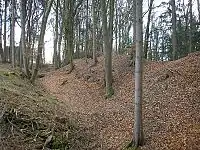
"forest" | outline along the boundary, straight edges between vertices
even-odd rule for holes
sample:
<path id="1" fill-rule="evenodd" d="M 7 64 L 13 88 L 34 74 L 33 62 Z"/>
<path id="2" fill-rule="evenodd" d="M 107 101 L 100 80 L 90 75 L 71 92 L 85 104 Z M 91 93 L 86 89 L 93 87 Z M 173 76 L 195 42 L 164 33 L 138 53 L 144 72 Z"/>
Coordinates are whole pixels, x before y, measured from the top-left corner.
<path id="1" fill-rule="evenodd" d="M 5 150 L 138 150 L 200 150 L 200 145 L 200 22 L 200 0 L 0 0 L 0 149 Z"/>

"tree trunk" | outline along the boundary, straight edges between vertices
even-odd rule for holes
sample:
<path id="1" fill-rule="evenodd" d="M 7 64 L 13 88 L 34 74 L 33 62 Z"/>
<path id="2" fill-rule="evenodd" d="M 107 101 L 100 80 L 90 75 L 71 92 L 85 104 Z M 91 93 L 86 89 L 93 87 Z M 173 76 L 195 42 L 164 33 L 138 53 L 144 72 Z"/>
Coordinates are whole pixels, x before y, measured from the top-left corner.
<path id="1" fill-rule="evenodd" d="M 2 1 L 0 1 L 0 49 L 1 61 L 4 62 L 4 56 L 2 44 L 2 12 L 3 14 L 2 7 Z"/>
<path id="2" fill-rule="evenodd" d="M 68 64 L 67 55 L 68 51 L 67 46 L 67 31 L 68 33 L 67 29 L 68 31 L 67 26 L 67 12 L 68 14 L 67 9 L 67 1 L 64 1 L 63 4 L 63 9 L 62 18 L 63 22 L 64 36 L 64 44 L 63 57 L 62 55 L 63 60 L 63 64 L 61 65 L 66 66 Z"/>
<path id="3" fill-rule="evenodd" d="M 12 61 L 11 59 L 13 69 L 15 66 L 15 0 L 11 0 L 12 3 L 11 8 L 11 31 L 10 29 L 11 33 L 10 31 L 11 35 L 10 34 L 11 41 L 10 39 L 11 43 L 11 52 L 12 58 L 11 56 Z"/>
<path id="4" fill-rule="evenodd" d="M 96 48 L 97 50 L 96 43 L 96 35 L 97 23 L 96 19 L 97 21 L 96 17 L 97 19 L 96 14 L 96 9 L 95 4 L 96 6 L 96 1 L 94 0 L 92 0 L 92 10 L 93 24 L 93 62 L 95 66 L 97 62 Z"/>
<path id="5" fill-rule="evenodd" d="M 149 30 L 151 15 L 153 3 L 154 0 L 150 0 L 150 4 L 149 9 L 148 18 L 146 30 L 145 34 L 144 49 L 144 58 L 147 59 L 147 58 L 148 54 L 147 56 L 148 52 L 148 48 L 149 34 Z"/>
<path id="6" fill-rule="evenodd" d="M 133 15 L 133 41 L 135 45 L 136 43 L 136 4 L 137 0 L 133 0 L 133 13 L 132 11 Z"/>
<path id="7" fill-rule="evenodd" d="M 187 49 L 189 46 L 189 40 L 188 36 L 189 30 L 189 21 L 188 23 L 189 17 L 189 7 L 186 12 L 187 13 L 184 13 L 185 26 L 184 35 L 184 39 L 185 37 L 184 42 L 185 40 L 184 44 Z M 188 51 L 189 53 L 189 48 Z"/>
<path id="8" fill-rule="evenodd" d="M 118 40 L 117 34 L 118 36 L 118 15 L 117 4 L 118 6 L 117 0 L 116 0 L 115 5 L 115 50 L 117 54 L 119 54 L 118 51 L 118 41 L 117 38 Z"/>
<path id="9" fill-rule="evenodd" d="M 55 33 L 54 37 L 55 35 L 54 40 L 54 51 L 53 58 L 54 56 L 53 60 L 55 69 L 58 69 L 59 65 L 58 67 L 58 57 L 57 50 L 58 46 L 57 48 L 58 44 L 58 14 L 59 16 L 58 11 L 59 0 L 57 0 L 56 3 L 56 5 L 55 16 L 56 14 L 55 18 L 56 16 L 55 23 L 55 31 L 54 35 Z"/>
<path id="10" fill-rule="evenodd" d="M 149 36 L 150 40 L 148 41 L 150 41 L 149 46 L 149 51 L 148 56 L 149 60 L 152 60 L 152 30 L 150 32 L 150 38 Z M 152 29 L 152 27 L 150 28 Z"/>
<path id="11" fill-rule="evenodd" d="M 8 51 L 6 49 L 6 45 L 7 37 L 6 39 L 7 31 L 6 33 L 7 27 L 7 22 L 6 24 L 7 14 L 7 6 L 8 2 L 9 1 L 5 0 L 4 14 L 4 34 L 3 38 L 4 42 L 4 55 L 3 62 L 6 62 L 8 58 Z"/>
<path id="12" fill-rule="evenodd" d="M 31 54 L 30 61 L 30 68 L 32 71 L 33 67 L 34 54 L 35 40 L 35 36 L 33 36 L 31 49 L 30 50 Z"/>
<path id="13" fill-rule="evenodd" d="M 176 25 L 176 11 L 175 0 L 171 0 L 172 10 L 172 45 L 173 49 L 172 56 L 174 61 L 176 59 L 176 55 L 177 51 L 176 53 L 177 49 L 177 40 Z"/>
<path id="14" fill-rule="evenodd" d="M 44 43 L 44 38 L 47 22 L 48 18 L 51 8 L 53 1 L 54 0 L 50 0 L 49 5 L 50 6 L 44 6 L 46 7 L 45 10 L 42 20 L 41 28 L 40 33 L 38 44 L 38 51 L 36 59 L 36 65 L 32 74 L 31 78 L 30 82 L 31 81 L 33 84 L 35 80 L 38 73 L 40 62 L 42 55 L 42 51 Z"/>
<path id="15" fill-rule="evenodd" d="M 197 5 L 198 13 L 199 23 L 200 21 L 200 1 L 198 0 L 197 1 Z"/>
<path id="16" fill-rule="evenodd" d="M 106 2 L 103 0 L 101 0 L 101 8 L 102 20 L 103 32 L 104 48 L 105 66 L 105 73 L 106 91 L 106 97 L 111 97 L 114 93 L 114 91 L 112 87 L 112 42 L 113 30 L 113 26 L 114 8 L 114 0 L 110 0 L 110 5 L 108 5 L 110 9 L 109 18 L 109 28 L 107 28 L 107 18 L 106 14 L 107 14 L 106 6 Z"/>
<path id="17" fill-rule="evenodd" d="M 189 14 L 190 18 L 189 23 L 190 23 L 189 36 L 189 53 L 193 52 L 192 51 L 192 34 L 193 30 L 192 32 L 193 28 L 192 18 L 193 20 L 192 15 L 192 0 L 189 0 Z"/>
<path id="18" fill-rule="evenodd" d="M 26 76 L 28 77 L 26 78 L 30 78 L 30 74 L 28 66 L 29 65 L 28 60 L 28 55 L 26 45 L 25 36 L 25 32 L 26 16 L 26 1 L 22 0 L 21 0 L 20 4 L 21 8 L 21 15 L 20 13 L 21 21 L 21 49 L 22 57 L 20 58 L 21 66 L 23 65 L 21 63 L 23 62 L 23 64 Z M 23 61 L 22 60 L 23 58 Z"/>
<path id="19" fill-rule="evenodd" d="M 119 17 L 118 30 L 118 53 L 121 54 L 121 48 L 122 50 L 121 45 L 121 38 L 122 40 L 121 35 L 121 18 Z"/>
<path id="20" fill-rule="evenodd" d="M 137 147 L 143 145 L 144 139 L 142 123 L 142 78 L 143 68 L 142 64 L 143 40 L 143 34 L 142 14 L 142 0 L 137 0 L 136 7 L 136 51 L 135 70 L 135 115 L 134 134 L 134 146 Z"/>
<path id="21" fill-rule="evenodd" d="M 137 44 L 136 43 L 136 0 L 133 0 L 133 9 L 132 13 L 133 17 L 133 23 L 132 21 L 133 25 L 133 45 Z M 135 53 L 131 52 L 130 58 L 132 59 L 131 62 L 132 62 L 131 65 L 135 62 L 135 56 L 132 55 Z"/>
<path id="22" fill-rule="evenodd" d="M 61 22 L 61 25 L 59 33 L 58 44 L 58 66 L 60 69 L 61 65 L 61 47 L 63 32 L 63 22 Z"/>
<path id="23" fill-rule="evenodd" d="M 77 16 L 76 21 L 76 25 L 75 38 L 76 39 L 75 42 L 76 56 L 77 59 L 81 58 L 79 57 L 80 51 L 80 33 L 79 35 L 80 31 L 79 29 L 81 28 L 79 28 L 80 24 L 80 20 Z"/>
<path id="24" fill-rule="evenodd" d="M 27 34 L 26 39 L 26 44 L 27 46 L 25 50 L 26 56 L 24 57 L 27 57 L 25 61 L 26 65 L 27 63 L 27 65 L 29 69 L 31 55 L 32 51 L 31 53 L 31 45 L 33 41 L 33 27 L 31 27 L 34 25 L 33 20 L 33 16 L 35 15 L 32 15 L 33 11 L 32 12 L 33 7 L 32 9 L 33 4 L 33 0 L 29 0 L 27 4 L 28 4 L 27 7 L 27 16 L 26 14 L 27 18 L 27 28 L 26 32 L 27 30 L 26 36 Z M 30 75 L 30 70 L 29 73 Z M 32 26 L 31 25 L 32 22 Z"/>
<path id="25" fill-rule="evenodd" d="M 67 0 L 67 8 L 66 6 L 67 14 L 67 25 L 66 23 L 67 32 L 64 34 L 67 34 L 67 43 L 68 55 L 68 59 L 70 64 L 70 68 L 68 72 L 69 73 L 71 73 L 74 67 L 73 60 L 73 52 L 74 48 L 73 43 L 73 37 L 74 31 L 73 33 L 74 17 L 73 11 L 74 7 L 74 2 L 73 0 L 69 0 L 68 2 Z"/>
<path id="26" fill-rule="evenodd" d="M 85 39 L 85 56 L 86 62 L 87 64 L 87 60 L 89 53 L 89 33 L 88 35 L 89 27 L 89 21 L 88 23 L 89 15 L 88 17 L 89 14 L 88 13 L 89 9 L 88 11 L 89 7 L 88 0 L 86 0 L 87 5 L 86 8 L 87 6 L 86 11 L 86 30 L 85 34 L 86 32 Z"/>
<path id="27" fill-rule="evenodd" d="M 155 61 L 159 60 L 158 55 L 159 52 L 158 52 L 159 38 L 159 31 L 156 31 L 155 39 L 156 41 L 154 51 L 154 60 L 157 60 Z M 155 33 L 154 32 L 154 34 L 155 34 Z"/>

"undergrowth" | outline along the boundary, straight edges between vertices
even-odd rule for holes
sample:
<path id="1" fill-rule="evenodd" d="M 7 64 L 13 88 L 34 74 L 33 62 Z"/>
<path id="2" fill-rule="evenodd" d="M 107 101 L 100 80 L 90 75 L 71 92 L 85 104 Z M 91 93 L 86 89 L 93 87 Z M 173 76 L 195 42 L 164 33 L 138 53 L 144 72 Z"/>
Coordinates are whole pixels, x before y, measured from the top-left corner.
<path id="1" fill-rule="evenodd" d="M 64 150 L 65 149 L 70 149 L 70 143 L 74 140 L 76 131 L 78 130 L 78 126 L 75 127 L 76 123 L 72 123 L 73 121 L 64 113 L 63 109 L 66 109 L 61 104 L 56 98 L 51 96 L 40 87 L 31 85 L 28 80 L 22 80 L 20 76 L 17 73 L 7 70 L 0 69 L 0 74 L 0 149 L 43 149 L 47 148 Z"/>

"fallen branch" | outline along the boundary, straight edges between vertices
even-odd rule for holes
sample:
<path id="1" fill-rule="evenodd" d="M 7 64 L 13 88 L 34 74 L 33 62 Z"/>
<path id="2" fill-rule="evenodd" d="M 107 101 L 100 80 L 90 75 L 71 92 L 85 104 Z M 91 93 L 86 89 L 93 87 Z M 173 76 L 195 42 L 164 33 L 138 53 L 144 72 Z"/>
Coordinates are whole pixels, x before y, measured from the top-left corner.
<path id="1" fill-rule="evenodd" d="M 31 99 L 35 101 L 36 101 L 38 100 L 28 95 L 26 95 L 22 93 L 18 92 L 20 91 L 10 89 L 5 87 L 1 87 L 0 85 L 0 89 L 6 90 L 13 93 L 17 95 L 23 96 L 27 98 Z"/>
<path id="2" fill-rule="evenodd" d="M 1 122 L 4 115 L 6 111 L 6 105 L 4 105 L 4 107 L 0 115 L 0 122 Z"/>
<path id="3" fill-rule="evenodd" d="M 53 135 L 51 134 L 52 135 L 48 136 L 45 142 L 42 150 L 44 150 L 48 143 L 50 143 L 52 139 Z"/>
<path id="4" fill-rule="evenodd" d="M 62 86 L 66 84 L 68 80 L 67 79 L 63 81 L 60 85 Z"/>

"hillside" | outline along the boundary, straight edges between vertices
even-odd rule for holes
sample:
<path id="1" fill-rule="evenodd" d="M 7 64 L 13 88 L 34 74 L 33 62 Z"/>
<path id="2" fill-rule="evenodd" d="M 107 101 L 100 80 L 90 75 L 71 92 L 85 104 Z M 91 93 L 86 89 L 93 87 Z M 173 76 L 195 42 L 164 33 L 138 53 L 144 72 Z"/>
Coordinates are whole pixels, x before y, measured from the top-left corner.
<path id="1" fill-rule="evenodd" d="M 123 148 L 130 142 L 133 133 L 134 115 L 134 106 L 133 102 L 134 92 L 134 79 L 133 68 L 129 64 L 127 56 L 113 56 L 113 67 L 114 87 L 115 93 L 113 97 L 109 99 L 105 99 L 104 82 L 103 75 L 104 77 L 103 57 L 99 57 L 97 66 L 91 68 L 92 60 L 88 64 L 83 60 L 75 60 L 75 70 L 70 74 L 66 74 L 67 67 L 54 71 L 48 72 L 44 78 L 38 80 L 37 84 L 33 86 L 27 81 L 21 78 L 17 70 L 13 70 L 7 65 L 0 66 L 0 133 L 0 149 L 5 150 L 20 150 L 47 149 L 96 150 L 100 149 L 107 150 L 119 150 Z M 200 147 L 200 84 L 200 53 L 194 53 L 176 61 L 166 62 L 144 62 L 143 107 L 143 114 L 145 138 L 145 145 L 140 149 L 145 150 L 178 150 L 198 150 Z M 52 70 L 47 67 L 46 70 Z"/>
<path id="2" fill-rule="evenodd" d="M 131 141 L 134 119 L 134 107 L 133 103 L 134 91 L 134 79 L 133 68 L 129 67 L 128 56 L 114 56 L 113 61 L 113 69 L 114 87 L 115 93 L 113 97 L 109 99 L 105 99 L 105 95 L 103 78 L 104 74 L 103 57 L 98 58 L 99 64 L 94 67 L 90 67 L 92 62 L 86 64 L 84 60 L 77 60 L 75 63 L 75 70 L 70 74 L 66 73 L 67 67 L 49 73 L 40 80 L 46 90 L 47 90 L 65 105 L 65 113 L 69 114 L 70 118 L 75 118 L 78 122 L 80 129 L 84 130 L 85 136 L 91 139 L 85 147 L 79 147 L 79 149 L 91 149 L 116 150 L 121 149 Z M 200 53 L 194 53 L 176 61 L 166 62 L 144 62 L 143 103 L 144 129 L 146 144 L 140 149 L 145 150 L 193 150 L 200 149 L 200 68 Z M 75 145 L 74 149 L 78 148 Z"/>
<path id="3" fill-rule="evenodd" d="M 63 111 L 65 107 L 62 103 L 52 96 L 47 92 L 38 84 L 33 86 L 27 81 L 21 78 L 20 74 L 17 73 L 17 70 L 13 70 L 7 65 L 0 65 L 0 150 L 26 150 L 57 149 L 73 149 L 74 144 L 83 146 L 90 139 L 86 139 L 83 137 L 89 137 L 84 135 L 84 132 L 79 129 L 76 122 L 73 118 Z M 78 139 L 79 143 L 74 142 Z"/>

